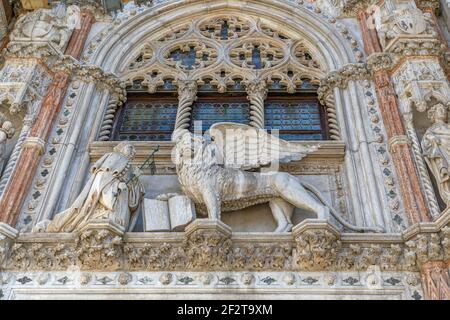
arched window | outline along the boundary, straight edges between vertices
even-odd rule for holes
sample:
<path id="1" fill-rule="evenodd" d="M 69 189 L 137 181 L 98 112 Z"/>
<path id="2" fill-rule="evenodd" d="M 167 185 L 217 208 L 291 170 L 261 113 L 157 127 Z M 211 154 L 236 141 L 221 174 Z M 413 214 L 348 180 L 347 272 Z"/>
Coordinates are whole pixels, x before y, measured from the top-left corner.
<path id="1" fill-rule="evenodd" d="M 116 116 L 112 139 L 138 141 L 169 141 L 174 129 L 181 127 L 194 131 L 195 123 L 201 120 L 203 133 L 215 122 L 231 122 L 247 124 L 261 128 L 278 130 L 282 138 L 289 140 L 328 140 L 326 113 L 318 101 L 316 93 L 320 77 L 325 73 L 323 60 L 313 46 L 298 35 L 279 30 L 262 19 L 255 20 L 251 17 L 227 17 L 217 16 L 174 27 L 168 32 L 163 30 L 153 35 L 131 54 L 122 71 L 122 77 L 127 83 L 127 101 Z M 187 92 L 181 87 L 182 82 L 194 84 Z"/>

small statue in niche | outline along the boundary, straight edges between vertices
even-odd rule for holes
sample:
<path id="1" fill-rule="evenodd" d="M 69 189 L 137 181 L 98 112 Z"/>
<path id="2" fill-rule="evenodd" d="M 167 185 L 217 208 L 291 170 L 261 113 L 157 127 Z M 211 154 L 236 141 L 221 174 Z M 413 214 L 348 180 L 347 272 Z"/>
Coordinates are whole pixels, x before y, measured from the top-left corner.
<path id="1" fill-rule="evenodd" d="M 436 180 L 441 198 L 445 202 L 447 206 L 450 204 L 450 182 L 449 169 L 450 161 L 450 126 L 448 123 L 448 107 L 439 102 L 428 111 L 428 117 L 432 123 L 431 127 L 427 129 L 422 140 L 422 148 L 424 158 Z"/>
<path id="2" fill-rule="evenodd" d="M 123 227 L 125 231 L 129 231 L 134 228 L 137 218 L 137 212 L 143 198 L 144 193 L 144 189 L 138 178 L 140 175 L 139 169 L 131 164 L 136 152 L 134 146 L 126 142 L 122 142 L 115 147 L 113 152 L 106 154 L 97 161 L 90 170 L 92 174 L 80 194 L 74 202 L 71 207 L 58 214 L 51 220 L 45 220 L 40 222 L 33 228 L 33 232 L 73 232 L 79 230 L 86 225 L 92 220 L 103 219 L 108 219 Z"/>
<path id="3" fill-rule="evenodd" d="M 3 113 L 0 113 L 0 173 L 1 173 L 5 164 L 8 159 L 6 158 L 8 157 L 6 148 L 7 140 L 12 138 L 13 137 L 15 133 L 15 129 L 12 123 L 6 119 L 6 118 Z"/>

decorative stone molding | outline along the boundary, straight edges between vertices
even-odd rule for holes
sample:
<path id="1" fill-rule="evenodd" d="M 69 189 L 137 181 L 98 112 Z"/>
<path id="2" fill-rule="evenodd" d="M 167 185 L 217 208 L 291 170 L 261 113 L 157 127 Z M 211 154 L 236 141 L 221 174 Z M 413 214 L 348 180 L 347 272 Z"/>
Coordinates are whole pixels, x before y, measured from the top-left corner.
<path id="1" fill-rule="evenodd" d="M 339 88 L 343 89 L 347 87 L 349 81 L 363 80 L 370 79 L 371 75 L 370 70 L 368 69 L 366 64 L 360 63 L 355 64 L 350 64 L 344 65 L 341 69 L 328 73 L 325 77 L 321 79 L 320 84 L 318 91 L 318 96 L 321 103 L 326 104 L 326 98 L 331 94 L 334 88 Z"/>
<path id="2" fill-rule="evenodd" d="M 77 258 L 77 265 L 81 266 L 85 269 L 92 270 L 114 270 L 118 269 L 122 266 L 121 261 L 123 254 L 123 243 L 124 228 L 111 221 L 99 220 L 90 222 L 84 229 L 80 231 L 75 240 L 74 252 Z"/>
<path id="3" fill-rule="evenodd" d="M 9 255 L 9 251 L 11 247 L 12 242 L 16 239 L 19 233 L 17 230 L 4 223 L 0 223 L 0 272 L 4 267 L 7 259 Z"/>
<path id="4" fill-rule="evenodd" d="M 45 147 L 45 141 L 37 137 L 28 137 L 23 141 L 23 145 L 22 146 L 26 148 L 27 147 L 33 147 L 37 146 L 39 148 L 41 156 L 43 153 L 44 155 Z"/>
<path id="5" fill-rule="evenodd" d="M 429 261 L 447 261 L 450 257 L 450 232 L 448 227 L 440 229 L 435 223 L 423 224 L 418 230 L 416 226 L 399 235 L 339 233 L 335 227 L 328 222 L 317 220 L 306 220 L 295 227 L 292 234 L 232 233 L 229 227 L 220 222 L 206 219 L 199 219 L 187 227 L 184 233 L 123 233 L 122 229 L 107 221 L 94 222 L 78 233 L 68 234 L 24 234 L 15 238 L 10 236 L 10 250 L 3 268 L 10 271 L 26 271 L 30 270 L 55 271 L 76 267 L 82 270 L 115 270 L 120 269 L 126 271 L 232 271 L 267 271 L 271 270 L 298 271 L 366 271 L 372 266 L 377 266 L 383 271 L 417 271 Z"/>
<path id="6" fill-rule="evenodd" d="M 194 269 L 206 270 L 223 269 L 228 267 L 229 263 L 228 259 L 232 251 L 231 228 L 225 224 L 217 220 L 201 219 L 197 219 L 187 227 L 185 231 L 185 252 L 188 263 L 187 268 Z"/>
<path id="7" fill-rule="evenodd" d="M 396 65 L 398 57 L 391 53 L 381 52 L 383 53 L 374 52 L 376 53 L 371 54 L 367 59 L 367 68 L 373 73 L 380 70 L 385 70 L 389 71 L 390 70 Z"/>
<path id="8" fill-rule="evenodd" d="M 402 145 L 403 144 L 410 145 L 411 143 L 410 139 L 405 135 L 396 135 L 398 136 L 393 136 L 390 140 L 389 138 L 388 147 L 391 153 L 395 153 L 397 144 L 398 145 Z"/>
<path id="9" fill-rule="evenodd" d="M 98 141 L 106 141 L 110 140 L 115 119 L 116 113 L 119 107 L 125 102 L 126 95 L 118 93 L 120 94 L 115 94 L 111 96 L 108 102 L 101 126 L 100 131 L 98 135 Z"/>
<path id="10" fill-rule="evenodd" d="M 338 253 L 341 248 L 341 242 L 339 239 L 339 231 L 326 220 L 314 220 L 310 221 L 306 220 L 293 228 L 292 233 L 296 244 L 296 248 L 293 257 L 294 262 L 300 270 L 306 270 L 310 271 L 315 270 L 328 270 L 334 267 L 336 263 Z"/>
<path id="11" fill-rule="evenodd" d="M 435 23 L 428 13 L 424 13 L 420 10 L 416 8 L 406 8 L 392 9 L 388 6 L 384 6 L 375 14 L 380 19 L 377 19 L 376 27 L 381 45 L 384 51 L 397 53 L 401 55 L 428 55 L 439 54 L 442 48 L 439 40 L 437 40 L 437 33 L 434 24 Z"/>
<path id="12" fill-rule="evenodd" d="M 419 9 L 423 11 L 432 9 L 434 12 L 438 12 L 438 11 L 440 7 L 440 1 L 438 0 L 415 0 L 416 5 Z"/>
<path id="13" fill-rule="evenodd" d="M 12 42 L 21 41 L 25 42 L 30 41 L 36 41 L 52 43 L 61 53 L 65 50 L 75 25 L 73 21 L 79 18 L 79 8 L 75 6 L 70 8 L 61 18 L 49 9 L 38 9 L 30 12 L 19 17 L 15 24 L 15 27 L 9 36 Z"/>
<path id="14" fill-rule="evenodd" d="M 57 272 L 5 272 L 0 279 L 3 285 L 0 291 L 0 299 L 27 299 L 45 296 L 50 299 L 63 298 L 69 294 L 73 298 L 79 299 L 96 298 L 108 289 L 108 297 L 122 299 L 163 298 L 171 294 L 178 294 L 182 291 L 189 290 L 188 299 L 221 298 L 251 297 L 255 294 L 264 299 L 275 299 L 290 298 L 307 299 L 325 297 L 336 299 L 392 299 L 419 300 L 423 299 L 424 294 L 421 287 L 419 274 L 414 272 L 381 272 L 373 268 L 367 272 L 323 272 L 255 271 L 226 271 L 200 272 L 196 271 L 150 272 L 141 271 L 125 272 L 114 272 L 83 271 L 75 269 Z M 213 288 L 221 291 L 211 293 Z"/>

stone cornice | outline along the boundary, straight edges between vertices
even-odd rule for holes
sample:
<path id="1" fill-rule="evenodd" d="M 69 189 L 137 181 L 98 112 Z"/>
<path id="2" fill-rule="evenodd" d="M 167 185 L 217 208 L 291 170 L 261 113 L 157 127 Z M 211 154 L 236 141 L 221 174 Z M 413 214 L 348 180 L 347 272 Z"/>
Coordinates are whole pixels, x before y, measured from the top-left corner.
<path id="1" fill-rule="evenodd" d="M 334 226 L 325 220 L 309 219 L 305 220 L 295 227 L 291 233 L 284 234 L 262 233 L 232 233 L 229 227 L 221 222 L 205 219 L 198 219 L 183 233 L 125 233 L 112 222 L 104 221 L 94 222 L 78 233 L 35 234 L 31 233 L 22 234 L 18 236 L 8 228 L 6 236 L 0 227 L 3 236 L 0 240 L 0 261 L 4 262 L 2 268 L 9 271 L 51 271 L 65 270 L 69 267 L 76 266 L 83 270 L 110 271 L 114 270 L 137 271 L 211 271 L 215 270 L 238 271 L 328 271 L 365 271 L 372 266 L 377 266 L 384 271 L 418 271 L 420 266 L 430 261 L 448 261 L 450 257 L 450 229 L 448 224 L 439 228 L 438 223 L 424 223 L 413 226 L 402 234 L 342 233 Z M 449 210 L 441 214 L 448 220 Z M 203 250 L 210 252 L 206 256 L 202 254 Z"/>
<path id="2" fill-rule="evenodd" d="M 125 85 L 117 76 L 112 73 L 105 72 L 99 67 L 95 65 L 89 65 L 80 63 L 79 61 L 68 55 L 64 55 L 59 57 L 52 66 L 52 70 L 66 72 L 71 74 L 72 78 L 80 80 L 80 81 L 94 83 L 103 89 L 109 90 L 113 94 L 121 101 L 126 100 L 126 94 Z"/>
<path id="3" fill-rule="evenodd" d="M 9 43 L 4 52 L 6 59 L 37 59 L 43 65 L 54 73 L 60 71 L 70 73 L 73 79 L 78 79 L 85 82 L 89 82 L 97 84 L 100 88 L 108 90 L 117 97 L 117 100 L 124 101 L 126 97 L 125 85 L 115 74 L 104 72 L 99 66 L 85 64 L 81 63 L 77 60 L 69 55 L 65 55 L 50 42 L 46 41 L 40 42 L 28 42 L 14 41 Z"/>

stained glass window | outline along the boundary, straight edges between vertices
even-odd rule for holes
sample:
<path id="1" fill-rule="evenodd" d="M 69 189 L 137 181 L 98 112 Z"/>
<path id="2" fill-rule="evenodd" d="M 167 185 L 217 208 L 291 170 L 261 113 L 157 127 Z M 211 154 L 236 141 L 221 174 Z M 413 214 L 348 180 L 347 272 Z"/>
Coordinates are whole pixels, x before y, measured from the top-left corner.
<path id="1" fill-rule="evenodd" d="M 153 98 L 151 99 L 132 99 L 128 100 L 119 117 L 117 125 L 115 140 L 146 141 L 170 141 L 172 132 L 174 128 L 178 104 L 177 99 L 171 99 Z"/>
<path id="2" fill-rule="evenodd" d="M 265 104 L 265 127 L 270 132 L 274 129 L 279 130 L 279 137 L 286 140 L 327 140 L 326 127 L 323 120 L 321 107 L 316 99 L 298 99 L 268 98 Z"/>
<path id="3" fill-rule="evenodd" d="M 219 122 L 231 122 L 248 124 L 249 120 L 249 104 L 245 97 L 236 99 L 233 97 L 227 97 L 229 98 L 203 99 L 199 98 L 193 107 L 191 126 L 190 130 L 194 132 L 194 121 L 202 120 L 202 130 L 203 132 L 209 129 L 212 124 Z"/>

